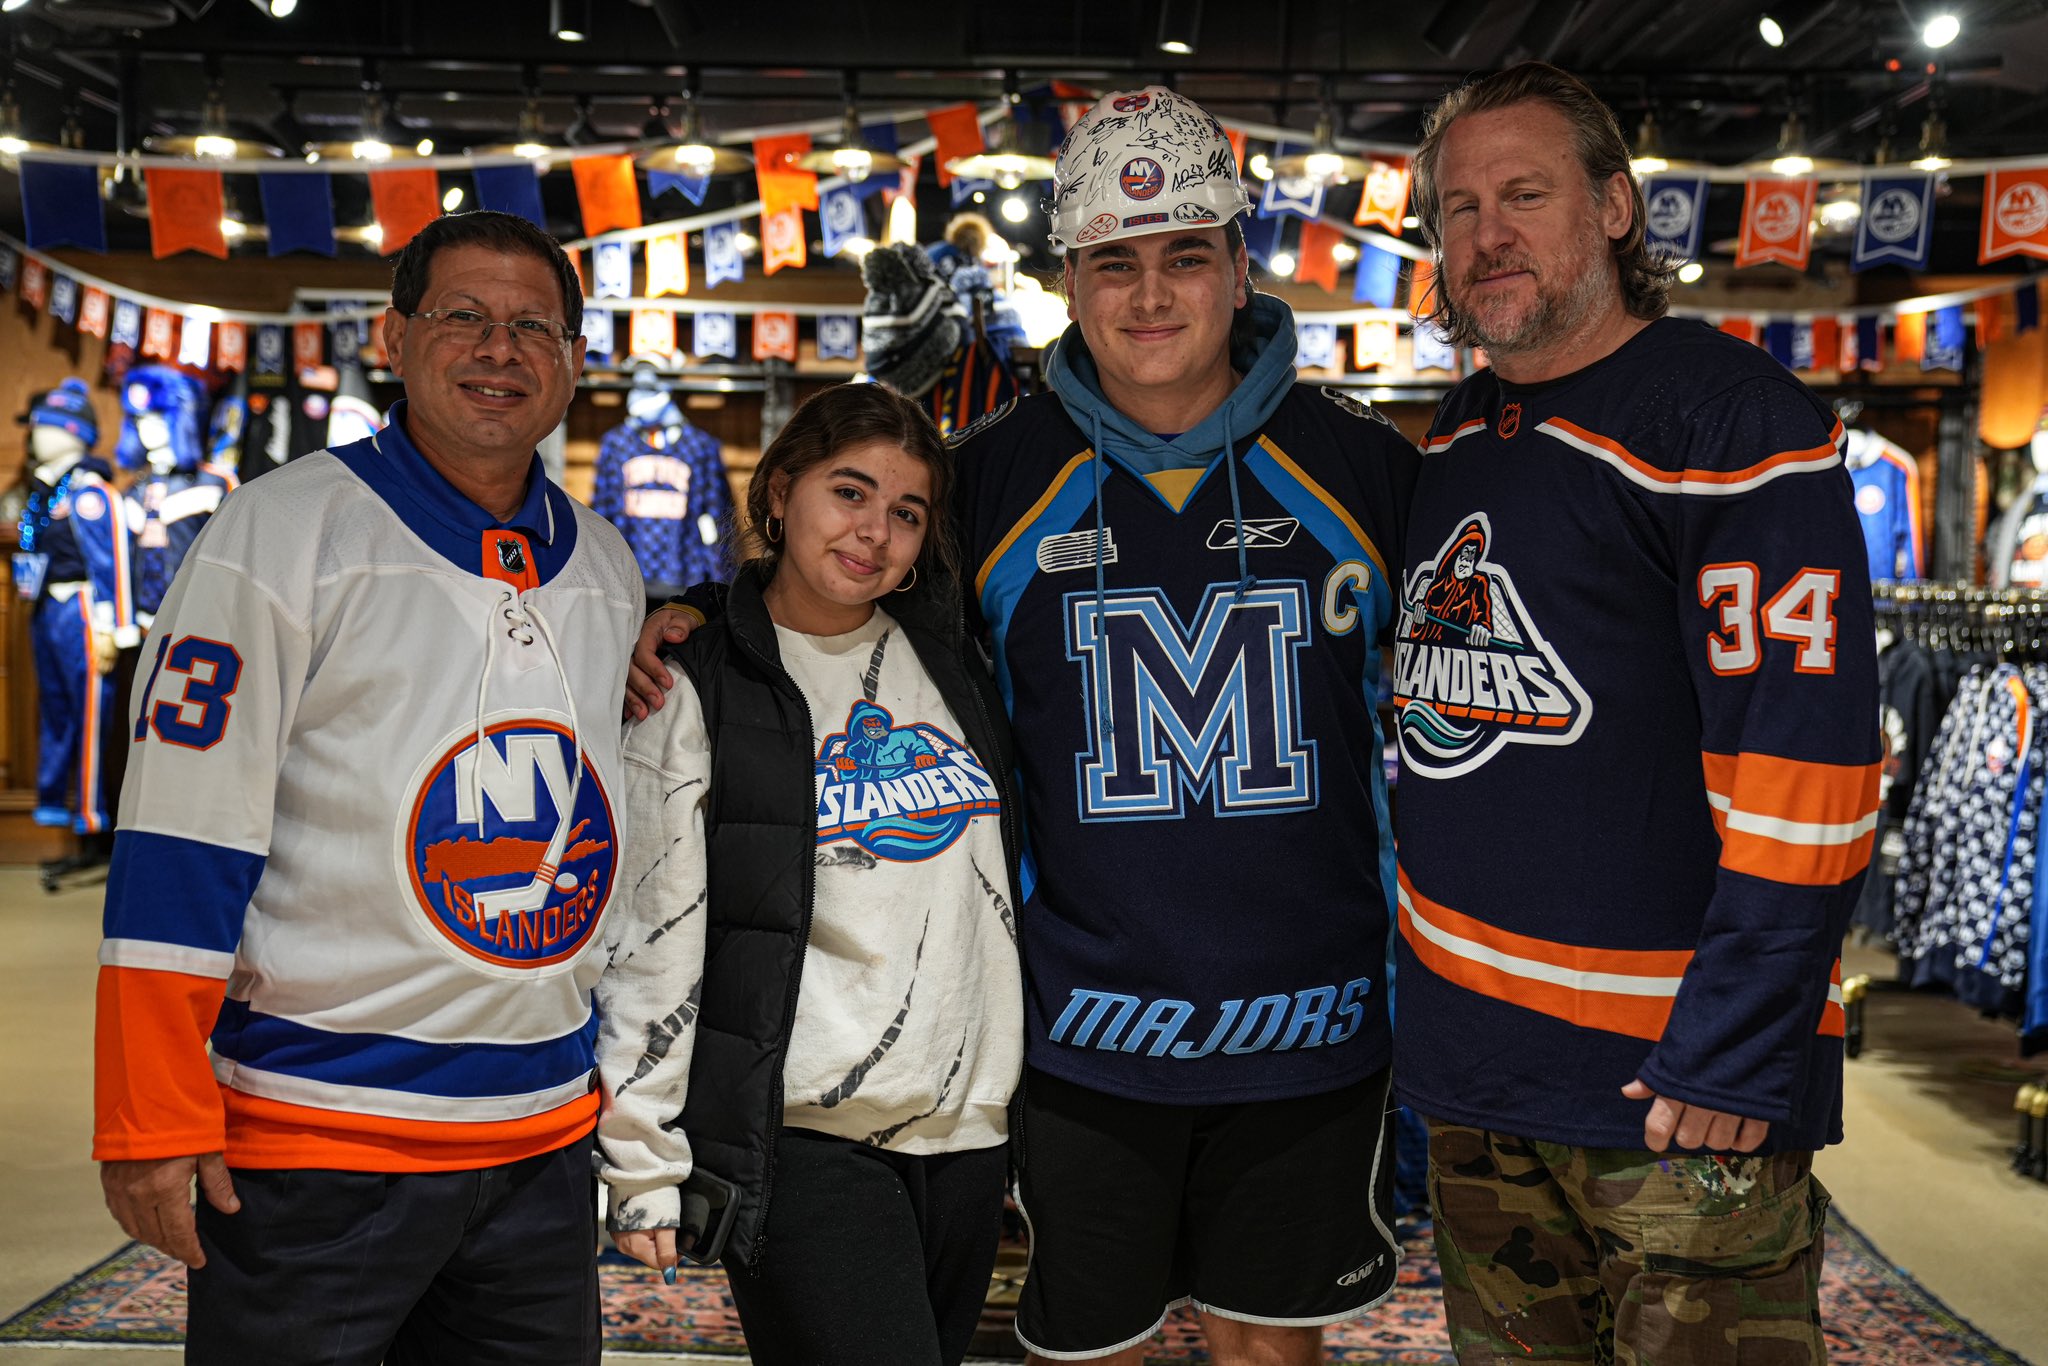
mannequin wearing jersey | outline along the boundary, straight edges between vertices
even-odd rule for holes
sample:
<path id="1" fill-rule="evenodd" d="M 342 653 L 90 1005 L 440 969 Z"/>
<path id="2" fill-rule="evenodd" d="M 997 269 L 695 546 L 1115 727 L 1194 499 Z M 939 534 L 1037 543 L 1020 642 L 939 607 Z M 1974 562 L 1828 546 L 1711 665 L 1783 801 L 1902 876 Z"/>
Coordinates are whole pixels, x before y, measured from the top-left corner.
<path id="1" fill-rule="evenodd" d="M 238 482 L 232 471 L 204 459 L 198 429 L 205 396 L 198 379 L 167 366 L 144 366 L 130 372 L 122 388 L 123 407 L 135 440 L 146 454 L 151 474 L 140 495 L 145 515 L 137 560 L 137 608 L 149 616 L 159 608 L 180 564 L 201 529 Z"/>

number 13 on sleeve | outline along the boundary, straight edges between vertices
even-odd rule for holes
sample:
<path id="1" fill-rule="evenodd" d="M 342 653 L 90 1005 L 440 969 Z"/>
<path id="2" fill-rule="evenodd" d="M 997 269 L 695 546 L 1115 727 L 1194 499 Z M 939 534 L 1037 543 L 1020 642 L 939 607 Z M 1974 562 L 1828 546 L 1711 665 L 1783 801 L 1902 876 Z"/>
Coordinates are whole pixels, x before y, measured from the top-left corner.
<path id="1" fill-rule="evenodd" d="M 235 648 L 223 642 L 190 635 L 159 641 L 132 739 L 141 744 L 152 736 L 163 742 L 199 750 L 211 749 L 223 737 L 232 713 L 231 699 L 241 678 L 242 660 Z"/>

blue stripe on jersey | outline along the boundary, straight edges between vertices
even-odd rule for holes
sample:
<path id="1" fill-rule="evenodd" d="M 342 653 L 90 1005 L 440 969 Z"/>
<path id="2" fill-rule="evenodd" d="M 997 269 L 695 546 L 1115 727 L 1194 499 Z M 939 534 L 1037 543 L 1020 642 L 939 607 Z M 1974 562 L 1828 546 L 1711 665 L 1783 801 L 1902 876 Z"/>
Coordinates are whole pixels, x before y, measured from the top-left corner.
<path id="1" fill-rule="evenodd" d="M 481 575 L 482 535 L 488 531 L 507 528 L 521 532 L 531 547 L 539 582 L 548 583 L 572 558 L 578 536 L 573 502 L 547 479 L 537 453 L 531 460 L 525 499 L 512 517 L 501 523 L 456 488 L 426 461 L 405 432 L 405 400 L 394 405 L 392 421 L 371 437 L 333 450 L 332 454 L 377 494 L 408 527 L 434 550 L 466 573 Z"/>
<path id="2" fill-rule="evenodd" d="M 215 1053 L 240 1065 L 327 1084 L 399 1091 L 414 1094 L 470 1099 L 530 1094 L 572 1082 L 592 1069 L 598 1020 L 594 1010 L 579 1029 L 554 1039 L 525 1043 L 433 1043 L 380 1034 L 331 1032 L 251 1009 L 247 1001 L 226 1000 L 211 1040 Z"/>
<path id="3" fill-rule="evenodd" d="M 159 942 L 218 952 L 234 952 L 240 942 L 245 912 L 266 863 L 266 857 L 185 838 L 126 829 L 117 833 L 107 884 L 103 916 L 104 937 Z"/>
<path id="4" fill-rule="evenodd" d="M 1250 449 L 1242 463 L 1244 469 L 1316 538 L 1317 542 L 1338 561 L 1358 561 L 1369 567 L 1369 588 L 1359 606 L 1370 641 L 1378 638 L 1392 618 L 1394 597 L 1379 550 L 1360 538 L 1331 505 L 1281 465 L 1263 438 Z"/>
<path id="5" fill-rule="evenodd" d="M 980 593 L 981 611 L 994 643 L 995 675 L 1007 711 L 1014 708 L 1013 689 L 1008 668 L 1006 642 L 1009 624 L 1024 590 L 1038 570 L 1037 557 L 1040 542 L 1045 536 L 1073 529 L 1093 502 L 1093 473 L 1088 460 L 1070 464 L 1039 500 L 1043 510 L 1011 531 L 1008 546 L 988 569 Z M 1092 518 L 1082 530 L 1093 531 Z"/>

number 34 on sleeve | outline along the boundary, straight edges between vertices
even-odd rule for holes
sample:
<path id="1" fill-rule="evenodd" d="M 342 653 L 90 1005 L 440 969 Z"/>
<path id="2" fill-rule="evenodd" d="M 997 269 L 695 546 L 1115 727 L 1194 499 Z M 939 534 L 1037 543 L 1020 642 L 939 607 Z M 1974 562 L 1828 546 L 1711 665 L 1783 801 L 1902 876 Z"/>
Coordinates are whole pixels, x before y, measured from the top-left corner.
<path id="1" fill-rule="evenodd" d="M 1797 645 L 1792 665 L 1797 673 L 1834 674 L 1837 625 L 1833 609 L 1840 585 L 1840 572 L 1808 568 L 1798 571 L 1758 611 L 1759 571 L 1753 563 L 1742 562 L 1707 565 L 1700 571 L 1697 590 L 1700 606 L 1718 612 L 1719 629 L 1708 634 L 1707 662 L 1716 675 L 1743 675 L 1758 669 L 1762 659 L 1760 634 Z"/>
<path id="2" fill-rule="evenodd" d="M 139 744 L 153 736 L 163 742 L 202 751 L 221 741 L 232 713 L 231 699 L 239 683 L 243 660 L 230 644 L 191 635 L 159 642 L 132 740 Z"/>

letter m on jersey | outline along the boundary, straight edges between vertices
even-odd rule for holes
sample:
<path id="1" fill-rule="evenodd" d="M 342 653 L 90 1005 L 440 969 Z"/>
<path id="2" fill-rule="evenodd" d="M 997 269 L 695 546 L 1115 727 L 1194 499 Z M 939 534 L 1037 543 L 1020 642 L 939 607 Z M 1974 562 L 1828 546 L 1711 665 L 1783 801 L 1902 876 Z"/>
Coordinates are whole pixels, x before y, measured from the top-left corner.
<path id="1" fill-rule="evenodd" d="M 1307 586 L 1297 581 L 1263 583 L 1239 596 L 1231 585 L 1210 585 L 1192 624 L 1185 624 L 1157 589 L 1118 590 L 1098 601 L 1092 592 L 1067 597 L 1068 654 L 1081 665 L 1090 751 L 1076 758 L 1081 820 L 1171 819 L 1181 815 L 1185 798 L 1208 798 L 1219 817 L 1313 808 L 1318 796 L 1315 743 L 1301 739 L 1297 654 L 1308 641 L 1310 618 Z"/>

